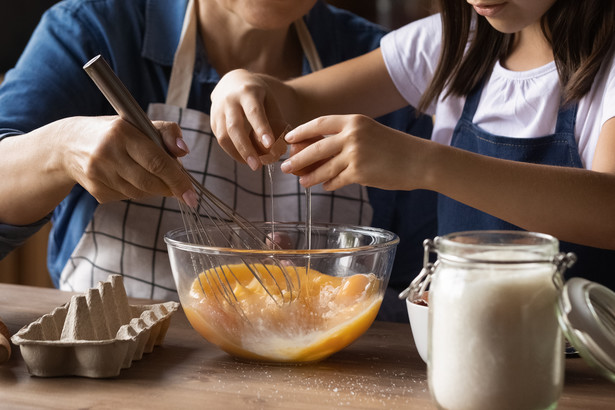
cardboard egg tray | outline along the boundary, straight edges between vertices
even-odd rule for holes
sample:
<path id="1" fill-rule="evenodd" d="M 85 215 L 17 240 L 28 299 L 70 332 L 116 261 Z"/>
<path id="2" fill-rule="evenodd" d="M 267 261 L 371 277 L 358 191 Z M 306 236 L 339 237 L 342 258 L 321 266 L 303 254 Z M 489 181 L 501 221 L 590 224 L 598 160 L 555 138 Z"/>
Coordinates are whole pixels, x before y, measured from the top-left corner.
<path id="1" fill-rule="evenodd" d="M 11 339 L 14 344 L 20 347 L 22 356 L 31 375 L 44 377 L 65 376 L 81 376 L 95 378 L 113 377 L 119 375 L 121 369 L 130 367 L 133 360 L 141 360 L 143 353 L 151 353 L 154 347 L 161 344 L 166 334 L 172 314 L 178 309 L 179 303 L 171 302 L 149 305 L 129 305 L 121 275 L 110 275 L 107 282 L 99 282 L 98 287 L 91 289 L 84 295 L 74 295 L 69 303 L 57 308 L 21 329 Z"/>

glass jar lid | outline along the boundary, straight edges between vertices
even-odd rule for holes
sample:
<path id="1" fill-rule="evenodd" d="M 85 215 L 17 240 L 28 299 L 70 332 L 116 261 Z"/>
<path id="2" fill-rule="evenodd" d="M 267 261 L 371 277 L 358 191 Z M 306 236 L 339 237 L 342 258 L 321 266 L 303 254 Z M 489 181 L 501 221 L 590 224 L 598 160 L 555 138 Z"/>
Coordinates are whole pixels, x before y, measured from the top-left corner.
<path id="1" fill-rule="evenodd" d="M 615 293 L 603 285 L 580 278 L 571 278 L 563 285 L 558 301 L 558 318 L 563 331 L 568 340 L 586 362 L 608 379 L 615 382 Z"/>

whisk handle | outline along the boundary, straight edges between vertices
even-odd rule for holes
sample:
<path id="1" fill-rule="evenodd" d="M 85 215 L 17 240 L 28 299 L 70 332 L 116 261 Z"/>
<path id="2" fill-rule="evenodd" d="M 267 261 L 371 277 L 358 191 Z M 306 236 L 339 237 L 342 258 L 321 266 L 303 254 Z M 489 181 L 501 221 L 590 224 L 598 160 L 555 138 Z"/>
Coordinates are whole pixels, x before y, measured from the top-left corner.
<path id="1" fill-rule="evenodd" d="M 166 147 L 159 133 L 147 115 L 139 105 L 131 94 L 102 56 L 98 55 L 85 64 L 83 68 L 122 119 L 126 120 L 150 138 L 168 153 L 173 156 Z"/>

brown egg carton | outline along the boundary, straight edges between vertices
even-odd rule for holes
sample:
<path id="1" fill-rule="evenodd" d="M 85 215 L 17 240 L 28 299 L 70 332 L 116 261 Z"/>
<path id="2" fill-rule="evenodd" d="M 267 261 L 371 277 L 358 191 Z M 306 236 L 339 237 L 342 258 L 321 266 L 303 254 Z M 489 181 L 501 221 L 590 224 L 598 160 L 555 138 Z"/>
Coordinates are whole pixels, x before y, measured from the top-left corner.
<path id="1" fill-rule="evenodd" d="M 76 295 L 71 298 L 70 302 L 57 308 L 21 329 L 10 339 L 14 344 L 18 345 L 31 375 L 43 377 L 68 376 L 81 376 L 95 378 L 116 377 L 122 369 L 130 367 L 133 360 L 140 360 L 144 353 L 150 353 L 155 346 L 162 344 L 168 328 L 172 314 L 178 309 L 179 303 L 171 302 L 149 305 L 129 305 L 121 275 L 110 275 L 107 282 L 99 282 L 97 288 L 90 289 L 85 295 Z"/>

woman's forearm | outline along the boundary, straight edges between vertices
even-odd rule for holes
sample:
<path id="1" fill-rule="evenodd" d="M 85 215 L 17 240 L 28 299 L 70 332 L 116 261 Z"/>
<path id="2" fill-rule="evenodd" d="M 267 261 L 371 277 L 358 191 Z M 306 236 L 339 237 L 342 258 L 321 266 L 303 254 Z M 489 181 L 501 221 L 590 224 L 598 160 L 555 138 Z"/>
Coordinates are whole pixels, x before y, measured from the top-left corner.
<path id="1" fill-rule="evenodd" d="M 0 223 L 16 225 L 25 225 L 33 223 L 41 219 L 54 209 L 68 193 L 74 184 L 65 174 L 61 167 L 60 156 L 62 152 L 58 152 L 58 141 L 53 137 L 61 131 L 62 122 L 56 122 L 27 134 L 6 138 L 0 141 L 0 194 Z"/>

